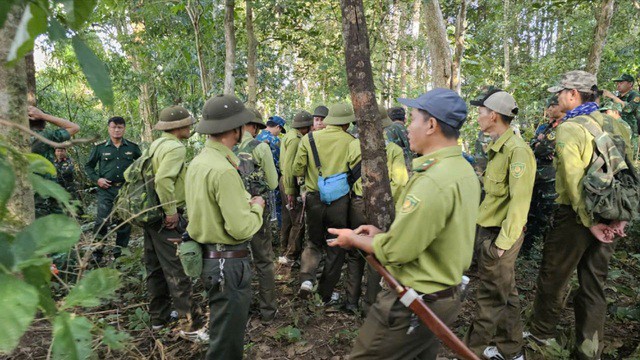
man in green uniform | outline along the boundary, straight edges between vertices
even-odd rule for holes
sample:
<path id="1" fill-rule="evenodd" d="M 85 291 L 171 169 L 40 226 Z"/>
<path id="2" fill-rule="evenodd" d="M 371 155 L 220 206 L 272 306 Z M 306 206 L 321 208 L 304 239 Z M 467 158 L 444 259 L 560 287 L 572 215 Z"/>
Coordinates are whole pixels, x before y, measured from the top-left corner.
<path id="1" fill-rule="evenodd" d="M 346 194 L 328 204 L 321 201 L 318 182 L 320 171 L 324 178 L 347 172 L 347 162 L 346 158 L 349 144 L 355 139 L 345 131 L 355 119 L 353 108 L 350 104 L 340 103 L 331 106 L 328 115 L 324 120 L 325 129 L 312 132 L 306 135 L 301 139 L 291 173 L 294 176 L 305 176 L 306 198 L 306 223 L 308 234 L 308 240 L 302 254 L 301 260 L 300 279 L 301 283 L 300 294 L 303 298 L 311 294 L 316 276 L 316 271 L 323 253 L 326 253 L 325 263 L 322 275 L 319 281 L 317 290 L 326 305 L 333 301 L 338 301 L 333 291 L 340 278 L 345 252 L 339 248 L 329 248 L 326 243 L 327 231 L 329 227 L 347 228 L 347 222 L 349 203 L 348 188 Z M 315 161 L 309 136 L 313 137 L 320 164 Z"/>
<path id="2" fill-rule="evenodd" d="M 628 123 L 632 130 L 632 141 L 634 148 L 634 157 L 637 152 L 638 146 L 638 125 L 640 122 L 640 93 L 634 90 L 633 88 L 635 80 L 630 74 L 622 74 L 620 77 L 613 80 L 616 84 L 617 90 L 617 96 L 607 90 L 602 91 L 604 96 L 623 106 L 621 114 L 622 119 Z"/>
<path id="3" fill-rule="evenodd" d="M 258 110 L 252 110 L 255 118 L 245 125 L 242 139 L 233 149 L 234 153 L 240 160 L 240 173 L 246 189 L 252 196 L 260 196 L 266 199 L 269 195 L 269 191 L 273 191 L 278 186 L 278 175 L 270 147 L 267 143 L 253 139 L 259 130 L 266 127 Z M 275 293 L 275 279 L 274 254 L 269 223 L 269 205 L 264 210 L 262 228 L 251 238 L 251 247 L 253 262 L 257 272 L 258 280 L 258 296 L 260 315 L 263 322 L 269 322 L 273 320 L 277 312 Z"/>
<path id="4" fill-rule="evenodd" d="M 30 129 L 49 140 L 61 143 L 70 140 L 73 135 L 77 133 L 80 129 L 79 125 L 67 120 L 50 115 L 33 106 L 29 106 L 28 111 Z M 44 198 L 35 193 L 34 197 L 36 218 L 44 216 L 53 212 L 60 212 L 59 206 L 53 198 Z M 31 152 L 41 155 L 51 162 L 55 164 L 56 157 L 54 148 L 32 137 L 31 140 Z M 46 179 L 54 181 L 57 179 L 45 174 L 41 174 Z M 45 128 L 47 123 L 50 123 L 57 127 L 56 129 Z"/>
<path id="5" fill-rule="evenodd" d="M 611 117 L 615 120 L 613 124 L 616 129 L 622 137 L 626 145 L 625 150 L 625 154 L 629 159 L 633 159 L 633 147 L 631 141 L 632 132 L 631 128 L 627 122 L 623 120 L 621 116 L 623 108 L 621 104 L 612 101 L 608 101 L 601 104 L 600 108 L 600 112 L 607 115 Z"/>
<path id="6" fill-rule="evenodd" d="M 405 127 L 406 114 L 404 108 L 400 107 L 393 107 L 387 110 L 388 117 L 393 121 L 390 125 L 385 127 L 385 135 L 388 141 L 392 142 L 400 146 L 403 151 L 407 169 L 410 170 L 412 166 L 412 162 L 414 155 L 410 148 L 406 126 Z"/>
<path id="7" fill-rule="evenodd" d="M 556 128 L 562 121 L 564 117 L 564 112 L 560 111 L 557 96 L 553 95 L 547 100 L 546 109 L 546 114 L 548 118 L 548 122 L 541 125 L 536 131 L 535 137 L 531 143 L 536 160 L 536 174 L 534 187 L 523 244 L 520 252 L 524 257 L 528 257 L 535 242 L 544 238 L 550 227 L 554 208 L 555 199 L 557 196 L 555 189 L 555 170 L 553 166 L 553 161 L 555 150 L 555 146 Z"/>
<path id="8" fill-rule="evenodd" d="M 56 182 L 61 186 L 74 197 L 76 195 L 75 172 L 75 163 L 67 154 L 67 148 L 55 148 L 55 158 L 53 163 L 56 168 L 57 173 L 57 177 Z"/>
<path id="9" fill-rule="evenodd" d="M 382 125 L 385 136 L 387 163 L 392 195 L 395 204 L 409 178 L 403 153 L 403 149 L 395 143 L 387 139 L 388 129 L 393 124 L 384 106 L 379 106 L 379 116 L 378 120 Z M 347 271 L 345 284 L 346 296 L 344 307 L 347 311 L 356 313 L 358 311 L 362 280 L 366 261 L 357 250 L 348 250 L 346 255 Z M 349 227 L 355 229 L 367 223 L 365 215 L 362 182 L 360 171 L 356 170 L 353 177 L 352 193 L 349 212 Z M 367 272 L 367 286 L 362 308 L 366 313 L 374 302 L 380 289 L 380 275 L 369 265 Z M 351 170 L 359 169 L 361 162 L 361 154 L 360 139 L 355 139 L 349 146 L 347 161 Z"/>
<path id="10" fill-rule="evenodd" d="M 573 299 L 576 328 L 576 355 L 578 359 L 599 359 L 603 347 L 604 327 L 607 305 L 604 289 L 610 260 L 614 252 L 615 242 L 604 233 L 622 234 L 623 222 L 617 222 L 607 225 L 595 222 L 588 213 L 585 207 L 582 181 L 592 160 L 594 138 L 586 128 L 571 119 L 582 116 L 587 116 L 602 126 L 604 119 L 595 102 L 596 94 L 593 90 L 597 83 L 595 75 L 578 70 L 565 73 L 558 85 L 547 90 L 558 95 L 560 107 L 566 114 L 566 119 L 556 130 L 556 184 L 558 208 L 554 215 L 554 224 L 544 243 L 542 264 L 537 281 L 537 292 L 535 297 L 530 331 L 523 334 L 546 344 L 555 334 L 566 292 L 566 286 L 577 268 L 579 287 Z"/>
<path id="11" fill-rule="evenodd" d="M 474 230 L 480 196 L 479 182 L 470 164 L 463 158 L 461 148 L 458 144 L 459 131 L 466 119 L 467 107 L 461 97 L 452 90 L 437 88 L 415 99 L 397 99 L 402 103 L 412 108 L 412 121 L 408 128 L 411 150 L 421 155 L 413 161 L 413 173 L 396 206 L 396 218 L 386 233 L 370 225 L 364 225 L 355 230 L 345 229 L 329 229 L 331 233 L 339 236 L 329 245 L 360 249 L 375 256 L 400 283 L 415 290 L 442 321 L 449 326 L 455 321 L 461 306 L 459 287 L 463 273 L 470 265 L 473 252 Z M 378 296 L 360 330 L 349 359 L 436 359 L 440 345 L 439 339 L 399 300 L 395 291 L 385 286 Z"/>
<path id="12" fill-rule="evenodd" d="M 281 241 L 282 241 L 282 257 L 278 260 L 282 263 L 292 264 L 299 259 L 302 252 L 302 244 L 305 232 L 303 217 L 303 206 L 301 189 L 298 181 L 298 177 L 292 175 L 292 170 L 301 138 L 308 133 L 313 125 L 313 116 L 308 112 L 303 110 L 295 115 L 292 125 L 292 129 L 288 131 L 282 139 L 281 148 L 281 169 L 280 192 L 282 195 L 282 201 L 285 205 L 282 214 Z"/>
<path id="13" fill-rule="evenodd" d="M 107 233 L 113 206 L 118 193 L 124 182 L 124 171 L 142 154 L 137 144 L 124 138 L 126 127 L 124 118 L 116 116 L 109 119 L 108 124 L 109 139 L 96 143 L 85 165 L 85 171 L 88 177 L 98 185 L 97 200 L 97 214 L 94 229 L 96 237 L 104 237 Z M 121 256 L 121 247 L 127 247 L 130 237 L 131 227 L 128 223 L 123 225 L 117 230 L 116 245 L 113 251 L 114 258 Z M 101 248 L 94 251 L 94 259 L 99 263 L 102 259 L 103 253 Z"/>
<path id="14" fill-rule="evenodd" d="M 329 110 L 326 106 L 322 105 L 320 105 L 315 108 L 313 116 L 313 126 L 312 130 L 315 131 L 324 129 L 326 126 L 323 121 L 327 116 L 329 111 Z"/>
<path id="15" fill-rule="evenodd" d="M 208 293 L 210 314 L 209 327 L 210 339 L 206 359 L 237 360 L 243 357 L 244 337 L 251 299 L 251 270 L 248 247 L 250 239 L 262 226 L 265 201 L 260 197 L 250 197 L 237 170 L 239 160 L 231 149 L 241 140 L 244 125 L 255 119 L 255 115 L 243 105 L 239 99 L 230 95 L 219 95 L 208 100 L 204 105 L 202 119 L 196 127 L 196 131 L 208 136 L 203 150 L 190 164 L 185 178 L 187 212 L 189 220 L 188 229 L 189 236 L 202 245 L 203 257 L 203 268 L 201 279 Z"/>
<path id="16" fill-rule="evenodd" d="M 476 239 L 478 274 L 480 282 L 477 292 L 478 311 L 465 339 L 472 351 L 489 359 L 524 359 L 522 351 L 522 325 L 520 319 L 520 303 L 515 281 L 515 261 L 523 241 L 523 230 L 526 223 L 536 174 L 536 165 L 534 156 L 530 148 L 520 137 L 516 136 L 510 124 L 518 112 L 517 104 L 511 95 L 499 89 L 493 89 L 477 100 L 472 100 L 471 104 L 478 107 L 478 123 L 482 131 L 489 134 L 492 139 L 488 147 L 488 162 L 484 177 L 484 188 L 486 195 L 480 206 Z M 493 342 L 497 346 L 490 346 Z"/>
<path id="17" fill-rule="evenodd" d="M 165 218 L 155 223 L 146 224 L 143 228 L 144 242 L 144 253 L 143 258 L 147 273 L 146 283 L 149 296 L 149 310 L 152 326 L 156 331 L 162 328 L 169 322 L 172 306 L 178 313 L 180 331 L 182 336 L 197 335 L 195 331 L 200 325 L 196 306 L 191 301 L 192 292 L 191 281 L 185 273 L 176 252 L 176 248 L 169 239 L 181 239 L 185 224 L 182 214 L 184 210 L 185 200 L 186 147 L 181 141 L 189 138 L 191 126 L 196 122 L 186 109 L 180 106 L 172 106 L 161 110 L 159 121 L 155 126 L 155 130 L 163 131 L 162 135 L 149 146 L 153 171 L 155 190 L 162 208 Z"/>

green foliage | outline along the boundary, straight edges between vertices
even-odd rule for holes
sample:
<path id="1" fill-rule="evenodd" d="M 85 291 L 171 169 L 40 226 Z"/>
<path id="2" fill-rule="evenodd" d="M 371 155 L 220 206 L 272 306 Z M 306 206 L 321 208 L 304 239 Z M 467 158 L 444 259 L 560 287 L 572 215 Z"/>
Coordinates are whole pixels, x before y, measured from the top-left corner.
<path id="1" fill-rule="evenodd" d="M 94 90 L 97 97 L 107 104 L 113 104 L 113 94 L 110 77 L 106 66 L 93 52 L 84 42 L 77 37 L 72 37 L 72 43 L 81 68 L 85 74 L 90 85 Z"/>
<path id="2" fill-rule="evenodd" d="M 15 175 L 9 163 L 5 159 L 0 158 L 0 177 L 3 181 L 0 181 L 0 219 L 6 210 L 6 205 L 13 191 L 15 184 Z"/>
<path id="3" fill-rule="evenodd" d="M 283 341 L 290 343 L 295 343 L 301 340 L 302 335 L 300 329 L 288 325 L 288 326 L 279 329 L 274 336 L 274 340 Z"/>
<path id="4" fill-rule="evenodd" d="M 94 325 L 85 317 L 65 312 L 61 312 L 55 319 L 53 323 L 53 340 L 52 349 L 54 358 L 61 359 L 77 360 L 89 358 L 92 351 L 91 344 L 92 336 L 91 331 Z"/>
<path id="5" fill-rule="evenodd" d="M 17 346 L 20 338 L 26 330 L 35 316 L 38 303 L 38 294 L 36 289 L 28 284 L 11 275 L 0 274 L 0 298 L 4 307 L 0 313 L 0 353 L 7 353 Z"/>
<path id="6" fill-rule="evenodd" d="M 106 326 L 102 334 L 102 339 L 105 345 L 106 345 L 112 350 L 120 350 L 125 348 L 127 343 L 132 339 L 128 333 L 116 330 L 113 326 Z"/>
<path id="7" fill-rule="evenodd" d="M 120 286 L 120 272 L 114 269 L 101 268 L 92 271 L 78 282 L 71 290 L 65 299 L 62 309 L 68 309 L 75 306 L 92 307 L 100 305 L 103 300 L 112 298 L 115 294 L 115 292 Z"/>

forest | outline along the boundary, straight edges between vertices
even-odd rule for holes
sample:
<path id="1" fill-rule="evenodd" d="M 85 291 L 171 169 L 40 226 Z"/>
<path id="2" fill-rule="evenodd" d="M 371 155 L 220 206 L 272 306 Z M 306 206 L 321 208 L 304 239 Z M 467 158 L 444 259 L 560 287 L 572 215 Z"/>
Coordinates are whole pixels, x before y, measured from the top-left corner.
<path id="1" fill-rule="evenodd" d="M 267 117 L 278 115 L 291 127 L 295 113 L 339 102 L 353 102 L 356 116 L 365 119 L 362 131 L 382 131 L 380 125 L 371 121 L 377 103 L 389 108 L 400 105 L 396 98 L 415 97 L 438 86 L 454 90 L 468 103 L 489 85 L 501 88 L 514 95 L 520 111 L 512 124 L 528 142 L 544 119 L 548 87 L 555 85 L 563 73 L 580 68 L 597 76 L 599 89 L 616 90 L 615 78 L 627 73 L 640 80 L 640 0 L 633 0 L 192 0 L 0 0 L 0 308 L 0 359 L 154 359 L 203 358 L 208 346 L 186 341 L 170 331 L 152 332 L 146 289 L 142 231 L 134 226 L 130 244 L 123 256 L 96 267 L 92 262 L 92 250 L 98 241 L 92 231 L 97 209 L 96 186 L 82 170 L 95 142 L 107 139 L 107 119 L 119 115 L 127 120 L 125 137 L 145 149 L 161 134 L 153 129 L 164 107 L 182 105 L 199 121 L 206 100 L 219 94 L 232 94 Z M 318 305 L 319 298 L 301 300 L 295 296 L 299 286 L 295 269 L 276 263 L 276 288 L 279 312 L 273 323 L 263 324 L 253 312 L 247 325 L 244 353 L 248 359 L 346 359 L 364 317 Z M 626 237 L 617 243 L 606 285 L 607 310 L 602 359 L 640 359 L 640 222 L 631 222 Z M 38 174 L 56 175 L 54 164 L 31 152 L 27 109 L 30 105 L 79 125 L 80 130 L 69 142 L 68 155 L 77 164 L 75 174 L 76 190 L 73 194 Z M 570 359 L 574 341 L 572 297 L 579 285 L 575 275 L 570 282 L 558 331 L 563 335 L 548 347 L 528 343 L 525 356 L 530 359 Z M 538 243 L 530 257 L 517 259 L 516 278 L 525 323 L 531 315 L 542 246 Z M 470 271 L 470 290 L 452 330 L 461 338 L 467 330 L 477 306 L 474 295 L 477 285 L 475 274 Z M 469 107 L 468 121 L 461 130 L 460 143 L 464 152 L 475 155 L 479 129 L 475 107 Z M 35 219 L 34 193 L 58 201 L 63 212 Z M 365 47 L 358 48 L 353 41 L 361 41 L 345 12 L 362 10 L 365 18 L 356 20 L 366 24 Z M 394 214 L 389 200 L 370 213 L 372 223 L 387 227 Z M 195 134 L 186 141 L 189 161 L 203 149 L 206 137 Z M 194 279 L 193 298 L 206 314 L 207 293 L 199 281 Z M 371 174 L 385 164 L 363 151 L 363 174 Z M 365 196 L 374 206 L 382 191 L 365 184 Z M 363 148 L 382 155 L 382 144 L 363 141 Z M 63 267 L 52 270 L 52 253 L 62 258 Z M 438 358 L 454 359 L 456 355 L 444 346 Z M 279 248 L 277 222 L 273 222 L 274 249 Z M 368 76 L 358 84 L 359 71 Z"/>

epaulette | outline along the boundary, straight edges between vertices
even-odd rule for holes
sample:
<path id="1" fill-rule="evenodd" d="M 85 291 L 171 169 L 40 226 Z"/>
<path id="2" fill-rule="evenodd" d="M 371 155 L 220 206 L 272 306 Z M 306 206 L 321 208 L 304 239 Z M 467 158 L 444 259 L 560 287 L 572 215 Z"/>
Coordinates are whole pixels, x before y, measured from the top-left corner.
<path id="1" fill-rule="evenodd" d="M 238 170 L 238 165 L 233 161 L 229 155 L 227 155 L 226 158 L 233 167 L 237 170 Z"/>
<path id="2" fill-rule="evenodd" d="M 417 167 L 412 170 L 415 172 L 424 172 L 430 168 L 432 166 L 436 164 L 438 160 L 433 158 L 427 160 L 423 163 Z"/>
<path id="3" fill-rule="evenodd" d="M 139 146 L 137 143 L 132 141 L 128 139 L 123 139 L 130 143 L 136 146 Z"/>
<path id="4" fill-rule="evenodd" d="M 105 144 L 108 141 L 106 140 L 102 140 L 100 141 L 94 142 L 94 146 L 97 146 Z"/>

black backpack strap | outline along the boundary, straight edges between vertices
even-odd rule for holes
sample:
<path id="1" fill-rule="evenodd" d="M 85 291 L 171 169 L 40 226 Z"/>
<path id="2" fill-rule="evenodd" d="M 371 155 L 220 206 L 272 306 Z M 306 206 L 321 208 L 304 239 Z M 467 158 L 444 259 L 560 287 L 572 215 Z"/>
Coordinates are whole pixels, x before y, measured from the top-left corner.
<path id="1" fill-rule="evenodd" d="M 321 164 L 318 153 L 314 138 L 312 132 L 310 132 L 308 136 L 309 136 L 309 140 L 315 164 L 318 169 L 320 174 L 321 174 L 320 167 L 321 169 Z"/>
<path id="2" fill-rule="evenodd" d="M 361 177 L 361 161 L 359 161 L 353 168 L 349 168 L 349 182 L 352 187 Z"/>

